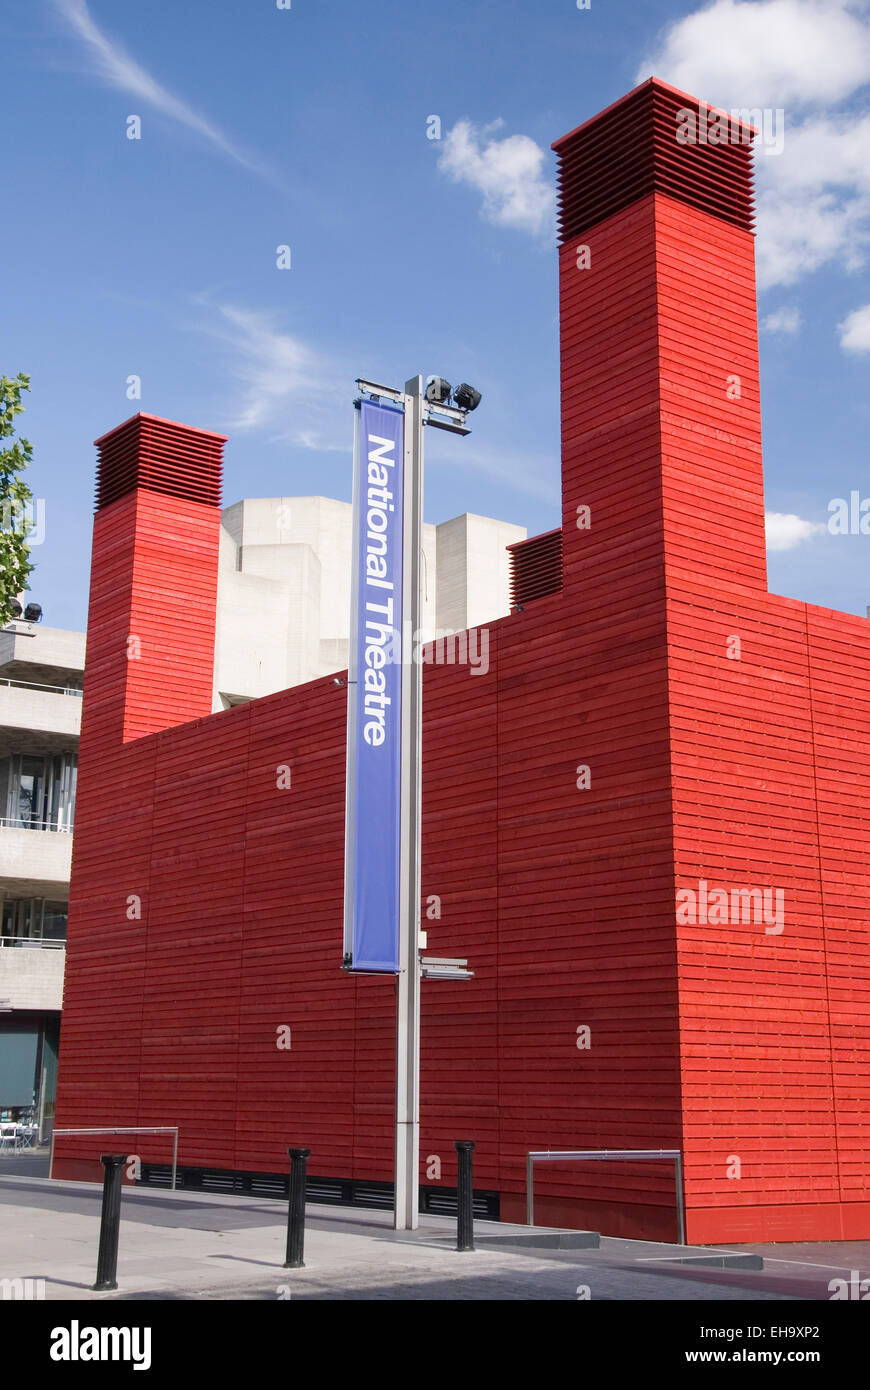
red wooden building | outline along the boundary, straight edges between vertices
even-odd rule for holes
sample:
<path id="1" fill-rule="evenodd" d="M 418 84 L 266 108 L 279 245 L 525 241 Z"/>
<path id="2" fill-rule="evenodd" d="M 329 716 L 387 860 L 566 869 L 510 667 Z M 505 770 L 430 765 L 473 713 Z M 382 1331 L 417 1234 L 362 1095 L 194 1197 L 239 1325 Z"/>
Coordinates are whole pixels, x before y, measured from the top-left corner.
<path id="1" fill-rule="evenodd" d="M 737 125 L 728 144 L 679 144 L 677 112 L 699 104 L 653 79 L 559 141 L 563 514 L 561 537 L 533 540 L 515 552 L 517 611 L 491 626 L 489 673 L 431 665 L 424 674 L 424 900 L 440 898 L 440 918 L 424 921 L 432 954 L 468 956 L 473 982 L 423 982 L 421 1185 L 428 1203 L 455 1181 L 453 1138 L 475 1138 L 475 1185 L 507 1219 L 523 1219 L 524 1157 L 530 1148 L 681 1148 L 690 1241 L 870 1237 L 870 970 L 867 903 L 870 884 L 870 623 L 767 592 L 766 581 L 750 152 Z M 292 1143 L 310 1144 L 318 1188 L 377 1202 L 392 1174 L 393 981 L 341 972 L 345 692 L 328 678 L 210 715 L 218 551 L 221 436 L 140 414 L 101 439 L 57 1125 L 179 1125 L 185 1180 L 269 1188 Z M 675 1235 L 674 1191 L 668 1165 L 547 1165 L 536 1178 L 536 1219 L 650 1237 Z M 94 1175 L 81 1141 L 58 1139 L 57 1173 Z M 292 766 L 291 788 L 277 786 L 282 764 Z"/>

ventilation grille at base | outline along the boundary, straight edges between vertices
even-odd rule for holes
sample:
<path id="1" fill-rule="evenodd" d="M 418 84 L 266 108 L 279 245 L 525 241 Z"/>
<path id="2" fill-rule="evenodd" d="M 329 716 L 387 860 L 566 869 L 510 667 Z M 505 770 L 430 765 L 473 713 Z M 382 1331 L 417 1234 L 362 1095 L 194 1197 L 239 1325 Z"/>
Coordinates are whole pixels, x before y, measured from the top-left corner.
<path id="1" fill-rule="evenodd" d="M 285 1200 L 289 1199 L 289 1174 L 178 1167 L 176 1188 L 199 1192 L 232 1193 Z M 313 1203 L 370 1209 L 392 1210 L 393 1204 L 393 1183 L 310 1176 L 306 1180 L 306 1201 Z M 457 1191 L 452 1188 L 421 1187 L 420 1192 L 420 1211 L 431 1214 L 455 1216 L 457 1211 Z M 473 1213 L 478 1219 L 499 1220 L 500 1194 L 490 1191 L 473 1191 Z M 171 1183 L 171 1165 L 142 1163 L 139 1185 L 169 1189 Z"/>

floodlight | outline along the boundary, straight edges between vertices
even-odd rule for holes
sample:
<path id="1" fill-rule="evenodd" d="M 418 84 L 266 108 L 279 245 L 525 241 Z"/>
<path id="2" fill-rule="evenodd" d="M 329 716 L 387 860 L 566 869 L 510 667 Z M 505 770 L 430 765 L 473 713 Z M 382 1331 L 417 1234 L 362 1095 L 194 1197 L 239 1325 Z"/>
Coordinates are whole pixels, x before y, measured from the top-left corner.
<path id="1" fill-rule="evenodd" d="M 466 383 L 461 383 L 456 389 L 454 393 L 454 400 L 457 406 L 464 410 L 469 411 L 475 410 L 480 403 L 481 399 L 481 393 L 471 386 Z"/>

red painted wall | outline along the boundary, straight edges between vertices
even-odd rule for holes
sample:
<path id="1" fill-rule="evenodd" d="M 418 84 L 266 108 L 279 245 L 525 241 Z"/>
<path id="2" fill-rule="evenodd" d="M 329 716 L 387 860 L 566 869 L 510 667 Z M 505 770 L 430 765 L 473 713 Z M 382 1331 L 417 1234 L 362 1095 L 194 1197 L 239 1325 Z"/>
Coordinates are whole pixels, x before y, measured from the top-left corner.
<path id="1" fill-rule="evenodd" d="M 565 586 L 489 628 L 489 671 L 434 665 L 425 670 L 423 901 L 432 954 L 468 955 L 476 974 L 470 983 L 423 982 L 421 1173 L 439 1155 L 444 1186 L 456 1183 L 452 1139 L 476 1138 L 475 1186 L 500 1191 L 502 1216 L 522 1219 L 525 1153 L 532 1148 L 683 1148 L 691 1241 L 870 1237 L 867 1116 L 870 985 L 867 951 L 870 695 L 870 625 L 766 593 L 752 233 L 673 195 L 650 191 L 566 242 L 560 250 Z M 139 488 L 98 513 L 95 534 L 79 817 L 75 840 L 57 1125 L 180 1124 L 182 1164 L 284 1172 L 288 1144 L 310 1144 L 313 1174 L 388 1180 L 392 1169 L 393 984 L 341 973 L 345 697 L 329 678 L 204 718 L 212 656 L 218 508 Z M 668 1165 L 546 1167 L 536 1179 L 538 1219 L 650 1237 L 675 1234 L 673 1183 Z M 783 890 L 783 931 L 752 922 L 678 922 L 674 894 L 703 880 L 713 887 Z M 134 676 L 122 648 L 133 622 L 146 638 Z M 58 1140 L 59 1170 L 73 1172 L 84 1147 Z M 277 787 L 280 765 L 291 765 L 291 788 Z M 291 1028 L 291 1050 L 275 1046 L 282 1025 Z M 141 918 L 127 917 L 130 895 L 141 898 Z M 578 1027 L 591 1029 L 591 1047 L 577 1048 Z"/>

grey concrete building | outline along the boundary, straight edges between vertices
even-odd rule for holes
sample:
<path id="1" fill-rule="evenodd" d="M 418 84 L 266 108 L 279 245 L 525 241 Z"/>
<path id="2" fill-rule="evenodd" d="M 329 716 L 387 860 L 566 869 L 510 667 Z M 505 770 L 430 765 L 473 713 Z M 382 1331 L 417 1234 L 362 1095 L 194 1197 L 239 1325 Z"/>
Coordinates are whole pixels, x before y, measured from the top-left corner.
<path id="1" fill-rule="evenodd" d="M 51 1126 L 62 998 L 68 897 L 85 645 L 84 634 L 14 620 L 0 632 L 0 1119 L 32 1119 L 44 1132 Z"/>
<path id="2" fill-rule="evenodd" d="M 352 557 L 352 511 L 349 503 L 322 497 L 245 499 L 223 511 L 218 599 L 214 710 L 339 671 L 347 667 Z M 442 524 L 423 527 L 423 642 L 492 621 L 509 612 L 509 559 L 506 547 L 526 537 L 526 528 L 466 513 Z"/>

